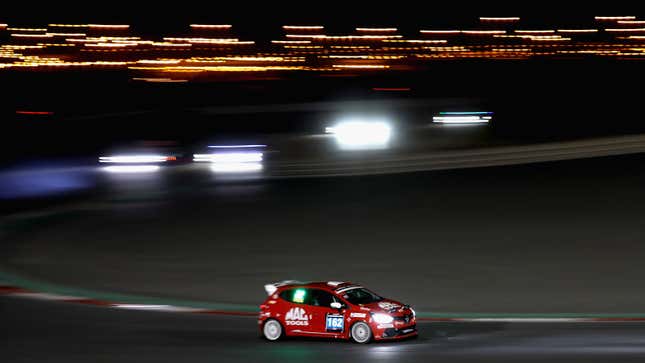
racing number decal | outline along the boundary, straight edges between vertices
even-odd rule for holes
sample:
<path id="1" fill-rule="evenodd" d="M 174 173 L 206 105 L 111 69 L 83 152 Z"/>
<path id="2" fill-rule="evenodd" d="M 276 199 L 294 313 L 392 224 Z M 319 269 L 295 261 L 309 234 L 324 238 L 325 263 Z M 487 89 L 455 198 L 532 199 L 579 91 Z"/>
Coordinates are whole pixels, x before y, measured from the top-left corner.
<path id="1" fill-rule="evenodd" d="M 327 314 L 326 317 L 326 331 L 331 332 L 342 332 L 344 328 L 344 317 L 343 315 L 335 314 Z"/>

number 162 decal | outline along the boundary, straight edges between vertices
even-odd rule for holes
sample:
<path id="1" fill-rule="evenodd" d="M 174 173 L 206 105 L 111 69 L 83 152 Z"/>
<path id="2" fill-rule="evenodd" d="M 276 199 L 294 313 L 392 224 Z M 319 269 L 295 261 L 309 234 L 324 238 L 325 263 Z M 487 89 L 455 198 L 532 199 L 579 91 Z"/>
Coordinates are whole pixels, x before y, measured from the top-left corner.
<path id="1" fill-rule="evenodd" d="M 327 314 L 326 317 L 326 331 L 331 332 L 342 332 L 344 328 L 344 317 L 343 315 L 333 314 Z"/>

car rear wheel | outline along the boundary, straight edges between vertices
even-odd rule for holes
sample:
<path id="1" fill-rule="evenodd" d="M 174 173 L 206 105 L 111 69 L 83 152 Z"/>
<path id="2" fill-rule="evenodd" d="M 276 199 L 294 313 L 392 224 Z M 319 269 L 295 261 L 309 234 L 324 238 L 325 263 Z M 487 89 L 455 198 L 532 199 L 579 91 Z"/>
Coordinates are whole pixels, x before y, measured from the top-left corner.
<path id="1" fill-rule="evenodd" d="M 368 343 L 372 338 L 372 333 L 369 325 L 363 322 L 358 322 L 352 326 L 351 333 L 351 337 L 354 342 L 362 344 Z"/>
<path id="2" fill-rule="evenodd" d="M 270 341 L 275 341 L 281 338 L 283 331 L 281 324 L 276 320 L 270 319 L 265 322 L 263 329 L 263 334 L 266 339 Z"/>

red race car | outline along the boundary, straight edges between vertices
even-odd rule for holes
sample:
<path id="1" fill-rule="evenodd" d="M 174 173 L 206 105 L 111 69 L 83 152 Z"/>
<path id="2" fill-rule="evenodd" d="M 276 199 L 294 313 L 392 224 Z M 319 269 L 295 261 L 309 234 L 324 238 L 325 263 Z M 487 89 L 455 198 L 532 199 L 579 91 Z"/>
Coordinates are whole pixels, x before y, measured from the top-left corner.
<path id="1" fill-rule="evenodd" d="M 271 342 L 287 336 L 325 337 L 343 339 L 350 339 L 358 343 L 367 343 L 373 340 L 393 340 L 417 336 L 415 312 L 410 306 L 384 298 L 359 285 L 346 282 L 302 282 L 289 280 L 265 285 L 265 290 L 269 296 L 260 307 L 260 311 L 258 323 L 263 336 Z"/>

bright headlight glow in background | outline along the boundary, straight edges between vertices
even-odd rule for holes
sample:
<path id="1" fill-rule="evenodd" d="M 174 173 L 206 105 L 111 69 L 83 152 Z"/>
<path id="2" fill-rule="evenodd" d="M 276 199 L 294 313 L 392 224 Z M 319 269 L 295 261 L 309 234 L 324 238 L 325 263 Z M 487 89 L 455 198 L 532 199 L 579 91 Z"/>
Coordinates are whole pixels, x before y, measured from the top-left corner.
<path id="1" fill-rule="evenodd" d="M 392 128 L 390 124 L 384 121 L 374 121 L 353 120 L 349 121 L 343 121 L 331 127 L 325 129 L 326 133 L 334 134 L 340 148 L 348 150 L 375 149 L 386 148 L 391 138 L 392 132 Z"/>
<path id="2" fill-rule="evenodd" d="M 117 163 L 134 164 L 157 163 L 165 162 L 168 160 L 168 156 L 158 155 L 123 155 L 119 156 L 105 156 L 99 157 L 99 163 Z"/>
<path id="3" fill-rule="evenodd" d="M 437 116 L 433 117 L 433 123 L 450 124 L 485 124 L 489 123 L 492 118 L 493 112 L 476 111 L 478 112 L 442 112 Z"/>
<path id="4" fill-rule="evenodd" d="M 263 160 L 263 153 L 259 152 L 217 152 L 219 153 L 205 154 L 194 154 L 193 160 L 197 162 L 228 163 L 260 162 Z"/>
<path id="5" fill-rule="evenodd" d="M 264 148 L 266 145 L 255 144 L 251 145 L 220 145 L 208 146 L 208 148 L 217 150 L 208 154 L 193 154 L 193 162 L 209 162 L 211 171 L 215 173 L 243 173 L 258 172 L 263 169 L 263 152 L 259 151 L 249 150 L 248 149 Z"/>

